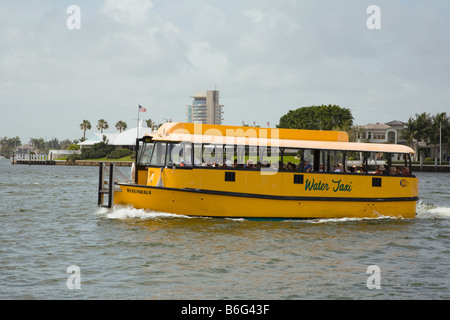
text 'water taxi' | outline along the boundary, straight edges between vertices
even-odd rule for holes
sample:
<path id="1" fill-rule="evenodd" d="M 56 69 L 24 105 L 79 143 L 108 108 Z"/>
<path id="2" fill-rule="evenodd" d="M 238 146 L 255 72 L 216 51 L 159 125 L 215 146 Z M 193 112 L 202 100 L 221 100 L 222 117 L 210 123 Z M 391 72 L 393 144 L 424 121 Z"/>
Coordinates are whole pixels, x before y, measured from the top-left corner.
<path id="1" fill-rule="evenodd" d="M 103 204 L 103 194 L 109 194 L 108 205 L 130 205 L 137 208 L 194 216 L 270 219 L 365 217 L 371 218 L 383 216 L 409 218 L 415 217 L 418 197 L 418 180 L 411 172 L 411 156 L 415 151 L 403 145 L 348 142 L 348 136 L 346 132 L 263 128 L 185 123 L 166 123 L 154 134 L 137 139 L 136 161 L 133 167 L 132 179 L 127 182 L 116 182 L 111 169 L 109 190 L 104 189 L 104 167 L 100 165 L 99 205 Z"/>

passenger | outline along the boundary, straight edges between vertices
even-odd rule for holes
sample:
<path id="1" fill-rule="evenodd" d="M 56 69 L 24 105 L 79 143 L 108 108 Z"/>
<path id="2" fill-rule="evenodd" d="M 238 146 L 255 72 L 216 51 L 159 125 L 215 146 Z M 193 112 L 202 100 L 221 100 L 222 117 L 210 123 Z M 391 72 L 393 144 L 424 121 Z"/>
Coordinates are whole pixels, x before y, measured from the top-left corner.
<path id="1" fill-rule="evenodd" d="M 206 161 L 201 165 L 204 167 L 210 167 L 212 166 L 212 162 L 211 158 L 207 158 Z"/>
<path id="2" fill-rule="evenodd" d="M 399 171 L 398 171 L 396 167 L 390 167 L 389 171 L 389 175 L 397 175 Z"/>
<path id="3" fill-rule="evenodd" d="M 404 170 L 403 175 L 408 176 L 412 175 L 411 174 L 409 167 L 405 167 Z"/>
<path id="4" fill-rule="evenodd" d="M 307 157 L 304 161 L 304 170 L 302 171 L 307 172 L 311 172 L 313 168 L 311 164 L 310 163 L 308 158 Z"/>
<path id="5" fill-rule="evenodd" d="M 334 167 L 334 172 L 341 172 L 340 164 L 335 164 Z"/>
<path id="6" fill-rule="evenodd" d="M 375 170 L 374 174 L 383 174 L 384 168 L 384 166 L 378 166 L 380 165 L 376 166 L 376 170 Z"/>
<path id="7" fill-rule="evenodd" d="M 237 159 L 234 159 L 233 166 L 233 168 L 238 168 L 238 163 Z"/>
<path id="8" fill-rule="evenodd" d="M 320 164 L 319 168 L 319 172 L 324 172 L 324 165 L 322 164 Z"/>
<path id="9" fill-rule="evenodd" d="M 368 173 L 367 172 L 365 168 L 365 165 L 363 164 L 360 165 L 359 173 L 366 174 L 364 173 Z"/>
<path id="10" fill-rule="evenodd" d="M 288 162 L 287 166 L 287 170 L 290 171 L 296 170 L 295 169 L 295 165 L 290 162 Z"/>
<path id="11" fill-rule="evenodd" d="M 253 169 L 253 161 L 250 159 L 248 159 L 246 164 L 244 168 L 249 169 Z"/>

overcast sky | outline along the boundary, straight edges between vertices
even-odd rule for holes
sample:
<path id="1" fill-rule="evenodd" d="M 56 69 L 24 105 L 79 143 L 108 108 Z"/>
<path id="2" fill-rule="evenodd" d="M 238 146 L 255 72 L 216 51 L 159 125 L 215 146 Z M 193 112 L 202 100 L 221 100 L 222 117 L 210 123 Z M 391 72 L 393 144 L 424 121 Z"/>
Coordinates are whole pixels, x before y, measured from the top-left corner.
<path id="1" fill-rule="evenodd" d="M 417 113 L 450 112 L 450 1 L 350 0 L 252 0 L 85 0 L 81 1 L 31 0 L 12 1 L 0 0 L 0 137 L 20 137 L 25 144 L 32 138 L 78 139 L 83 135 L 79 125 L 84 119 L 89 120 L 93 127 L 88 136 L 97 131 L 94 126 L 101 117 L 110 123 L 108 132 L 115 132 L 115 123 L 120 120 L 125 121 L 130 129 L 136 125 L 138 104 L 148 109 L 140 119 L 151 118 L 160 123 L 168 119 L 185 122 L 187 105 L 195 93 L 218 88 L 224 109 L 224 124 L 239 125 L 243 122 L 274 127 L 284 113 L 303 106 L 334 104 L 351 109 L 356 125 L 397 120 L 406 121 Z M 374 13 L 367 13 L 367 8 L 375 3 L 380 9 L 380 29 L 368 29 L 367 21 Z M 67 8 L 74 4 L 80 8 L 80 29 L 68 29 L 67 20 L 74 22 Z"/>

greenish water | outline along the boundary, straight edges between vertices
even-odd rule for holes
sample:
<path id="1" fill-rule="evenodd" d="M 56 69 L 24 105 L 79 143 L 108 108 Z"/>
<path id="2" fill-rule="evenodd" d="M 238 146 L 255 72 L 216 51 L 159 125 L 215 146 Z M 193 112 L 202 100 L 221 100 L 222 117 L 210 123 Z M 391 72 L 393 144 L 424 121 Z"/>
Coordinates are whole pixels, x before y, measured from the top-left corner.
<path id="1" fill-rule="evenodd" d="M 450 299 L 450 291 L 450 196 L 448 185 L 450 173 L 416 173 L 420 180 L 420 199 L 416 219 L 342 219 L 287 221 L 250 221 L 246 220 L 193 218 L 127 208 L 101 209 L 96 206 L 97 197 L 98 169 L 94 167 L 41 166 L 12 165 L 6 160 L 0 160 L 0 299 L 262 299 L 266 300 L 331 299 Z M 380 289 L 369 289 L 367 283 L 371 274 L 366 271 L 372 265 L 378 266 L 380 271 Z M 68 280 L 74 275 L 79 275 L 80 288 L 69 289 Z M 68 266 L 77 266 L 80 273 L 67 273 Z"/>

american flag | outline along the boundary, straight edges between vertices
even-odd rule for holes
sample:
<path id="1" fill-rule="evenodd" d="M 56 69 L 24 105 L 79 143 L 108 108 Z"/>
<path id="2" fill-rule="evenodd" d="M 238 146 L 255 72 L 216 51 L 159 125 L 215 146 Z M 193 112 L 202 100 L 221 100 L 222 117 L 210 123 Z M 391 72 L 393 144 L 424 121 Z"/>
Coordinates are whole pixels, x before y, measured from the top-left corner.
<path id="1" fill-rule="evenodd" d="M 146 112 L 147 110 L 143 107 L 140 105 L 139 106 L 139 112 Z"/>

